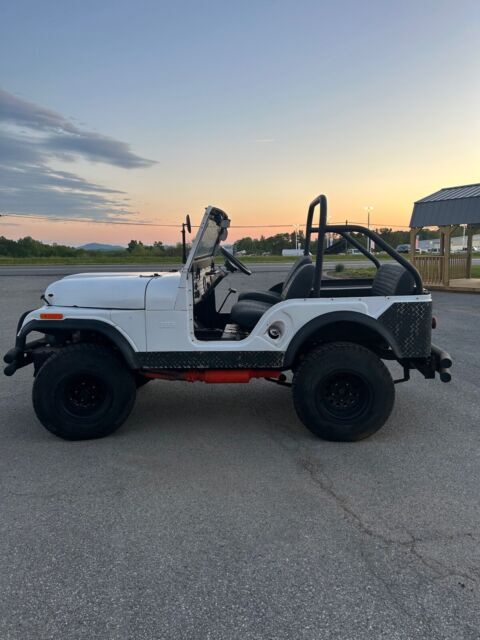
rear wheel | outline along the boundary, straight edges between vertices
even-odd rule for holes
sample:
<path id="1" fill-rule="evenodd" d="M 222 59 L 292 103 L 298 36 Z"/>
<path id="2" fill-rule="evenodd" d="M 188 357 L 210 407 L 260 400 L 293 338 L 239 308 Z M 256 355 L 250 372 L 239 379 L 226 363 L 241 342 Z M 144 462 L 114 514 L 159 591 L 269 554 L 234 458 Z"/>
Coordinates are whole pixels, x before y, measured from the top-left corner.
<path id="1" fill-rule="evenodd" d="M 56 435 L 68 440 L 78 440 L 98 438 L 111 434 L 126 420 L 134 404 L 137 386 L 131 373 L 113 351 L 107 347 L 91 344 L 78 344 L 64 348 L 47 359 L 37 373 L 32 391 L 34 411 L 45 428 Z"/>
<path id="2" fill-rule="evenodd" d="M 390 415 L 394 401 L 394 386 L 390 373 L 382 361 L 370 350 L 359 345 L 339 342 L 324 345 L 315 349 L 308 354 L 295 372 L 292 391 L 295 408 L 299 417 L 308 429 L 321 438 L 333 441 L 356 441 L 367 437 L 381 428 Z"/>

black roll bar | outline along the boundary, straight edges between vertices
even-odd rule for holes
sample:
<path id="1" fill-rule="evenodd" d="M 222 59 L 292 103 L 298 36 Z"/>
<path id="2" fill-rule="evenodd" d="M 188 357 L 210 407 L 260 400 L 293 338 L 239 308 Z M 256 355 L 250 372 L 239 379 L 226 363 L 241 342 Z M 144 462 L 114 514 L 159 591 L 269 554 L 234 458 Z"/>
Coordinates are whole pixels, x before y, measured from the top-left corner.
<path id="1" fill-rule="evenodd" d="M 358 225 L 328 225 L 325 230 L 325 232 L 335 233 L 352 232 L 362 233 L 371 239 L 396 261 L 402 265 L 406 270 L 410 272 L 415 282 L 416 293 L 420 295 L 423 291 L 423 283 L 420 275 L 417 269 L 407 260 L 392 247 L 375 232 L 365 227 Z"/>
<path id="2" fill-rule="evenodd" d="M 314 297 L 318 297 L 321 285 L 321 279 L 323 268 L 323 262 L 324 244 L 327 215 L 327 200 L 325 195 L 321 194 L 310 203 L 307 216 L 306 231 L 306 236 L 304 254 L 309 256 L 310 250 L 311 236 L 312 232 L 317 232 L 317 245 L 315 271 L 313 286 Z M 314 211 L 317 205 L 319 205 L 319 227 L 312 227 Z"/>
<path id="3" fill-rule="evenodd" d="M 343 237 L 358 249 L 375 264 L 378 269 L 381 265 L 377 258 L 366 249 L 354 238 L 349 234 L 353 232 L 360 233 L 370 238 L 398 263 L 411 273 L 415 283 L 415 291 L 418 295 L 423 293 L 423 283 L 420 275 L 416 268 L 376 233 L 368 228 L 358 225 L 327 225 L 327 200 L 325 195 L 321 194 L 310 203 L 307 215 L 305 243 L 304 254 L 309 256 L 312 232 L 317 234 L 317 250 L 313 288 L 313 297 L 320 297 L 321 281 L 323 266 L 324 242 L 326 233 L 335 233 Z M 314 211 L 319 204 L 319 223 L 317 227 L 312 227 Z"/>
<path id="4" fill-rule="evenodd" d="M 325 211 L 325 223 L 326 221 L 326 214 L 327 204 L 326 195 L 320 195 L 311 202 L 308 209 L 306 227 L 305 245 L 304 252 L 305 255 L 309 255 L 313 218 L 315 208 L 319 204 L 324 207 Z M 321 217 L 321 211 L 320 214 Z"/>
<path id="5" fill-rule="evenodd" d="M 377 270 L 381 265 L 378 259 L 370 252 L 355 238 L 346 232 L 339 233 L 345 240 L 351 244 L 357 249 L 365 256 L 376 265 Z"/>

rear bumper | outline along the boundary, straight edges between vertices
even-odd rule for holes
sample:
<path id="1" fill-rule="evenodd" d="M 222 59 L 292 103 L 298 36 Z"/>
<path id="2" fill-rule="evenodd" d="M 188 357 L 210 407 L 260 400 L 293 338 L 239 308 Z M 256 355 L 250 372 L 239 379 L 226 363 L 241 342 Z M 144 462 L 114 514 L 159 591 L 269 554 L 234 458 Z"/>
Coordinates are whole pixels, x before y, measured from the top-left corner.
<path id="1" fill-rule="evenodd" d="M 438 373 L 441 382 L 450 382 L 452 377 L 450 370 L 453 364 L 451 356 L 444 350 L 436 345 L 432 344 L 429 358 L 416 358 L 408 360 L 408 362 L 403 365 L 412 370 L 414 368 L 418 370 L 423 374 L 425 378 L 434 379 Z"/>

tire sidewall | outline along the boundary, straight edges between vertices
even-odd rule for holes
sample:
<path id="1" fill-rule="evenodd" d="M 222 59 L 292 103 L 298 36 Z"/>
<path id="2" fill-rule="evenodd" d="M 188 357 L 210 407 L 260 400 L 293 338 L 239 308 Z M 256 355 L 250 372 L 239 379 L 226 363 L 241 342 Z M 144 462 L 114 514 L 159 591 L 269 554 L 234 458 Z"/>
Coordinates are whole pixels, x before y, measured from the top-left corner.
<path id="1" fill-rule="evenodd" d="M 93 345 L 77 345 L 72 347 L 68 347 L 48 359 L 39 370 L 35 379 L 32 393 L 35 412 L 43 425 L 54 434 L 68 440 L 79 440 L 103 437 L 115 431 L 128 416 L 134 404 L 136 391 L 133 376 L 120 359 L 110 349 Z M 63 396 L 66 382 L 75 375 L 90 375 L 100 380 L 105 386 L 107 394 L 107 401 L 98 412 L 91 416 L 82 417 L 73 415 L 67 410 Z"/>
<path id="2" fill-rule="evenodd" d="M 306 357 L 295 374 L 293 392 L 295 408 L 302 422 L 314 433 L 324 439 L 338 441 L 356 441 L 367 437 L 377 431 L 389 417 L 394 404 L 394 386 L 390 373 L 382 361 L 372 351 L 358 345 L 346 343 L 337 343 L 320 347 Z M 366 408 L 360 417 L 350 420 L 336 419 L 323 408 L 319 396 L 319 390 L 323 382 L 336 372 L 343 372 L 355 375 L 364 381 L 370 395 Z"/>

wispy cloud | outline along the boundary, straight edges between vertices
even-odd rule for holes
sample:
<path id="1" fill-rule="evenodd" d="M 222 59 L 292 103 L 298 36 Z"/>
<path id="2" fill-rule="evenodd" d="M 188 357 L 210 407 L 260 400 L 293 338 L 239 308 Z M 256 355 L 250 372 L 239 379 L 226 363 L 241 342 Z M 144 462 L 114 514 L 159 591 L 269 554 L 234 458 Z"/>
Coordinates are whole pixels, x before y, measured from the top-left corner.
<path id="1" fill-rule="evenodd" d="M 74 132 L 78 129 L 72 122 L 54 111 L 42 107 L 31 102 L 26 101 L 4 90 L 0 89 L 0 120 L 14 124 L 26 126 L 35 130 L 52 131 L 65 131 Z"/>
<path id="2" fill-rule="evenodd" d="M 108 219 L 132 215 L 124 193 L 86 180 L 74 173 L 56 170 L 52 165 L 56 159 L 73 162 L 77 159 L 99 162 L 128 169 L 145 168 L 154 165 L 154 161 L 140 157 L 132 152 L 128 144 L 83 128 L 58 113 L 22 99 L 0 89 L 0 209 L 17 213 L 39 213 L 49 215 L 63 215 L 101 219 Z"/>

